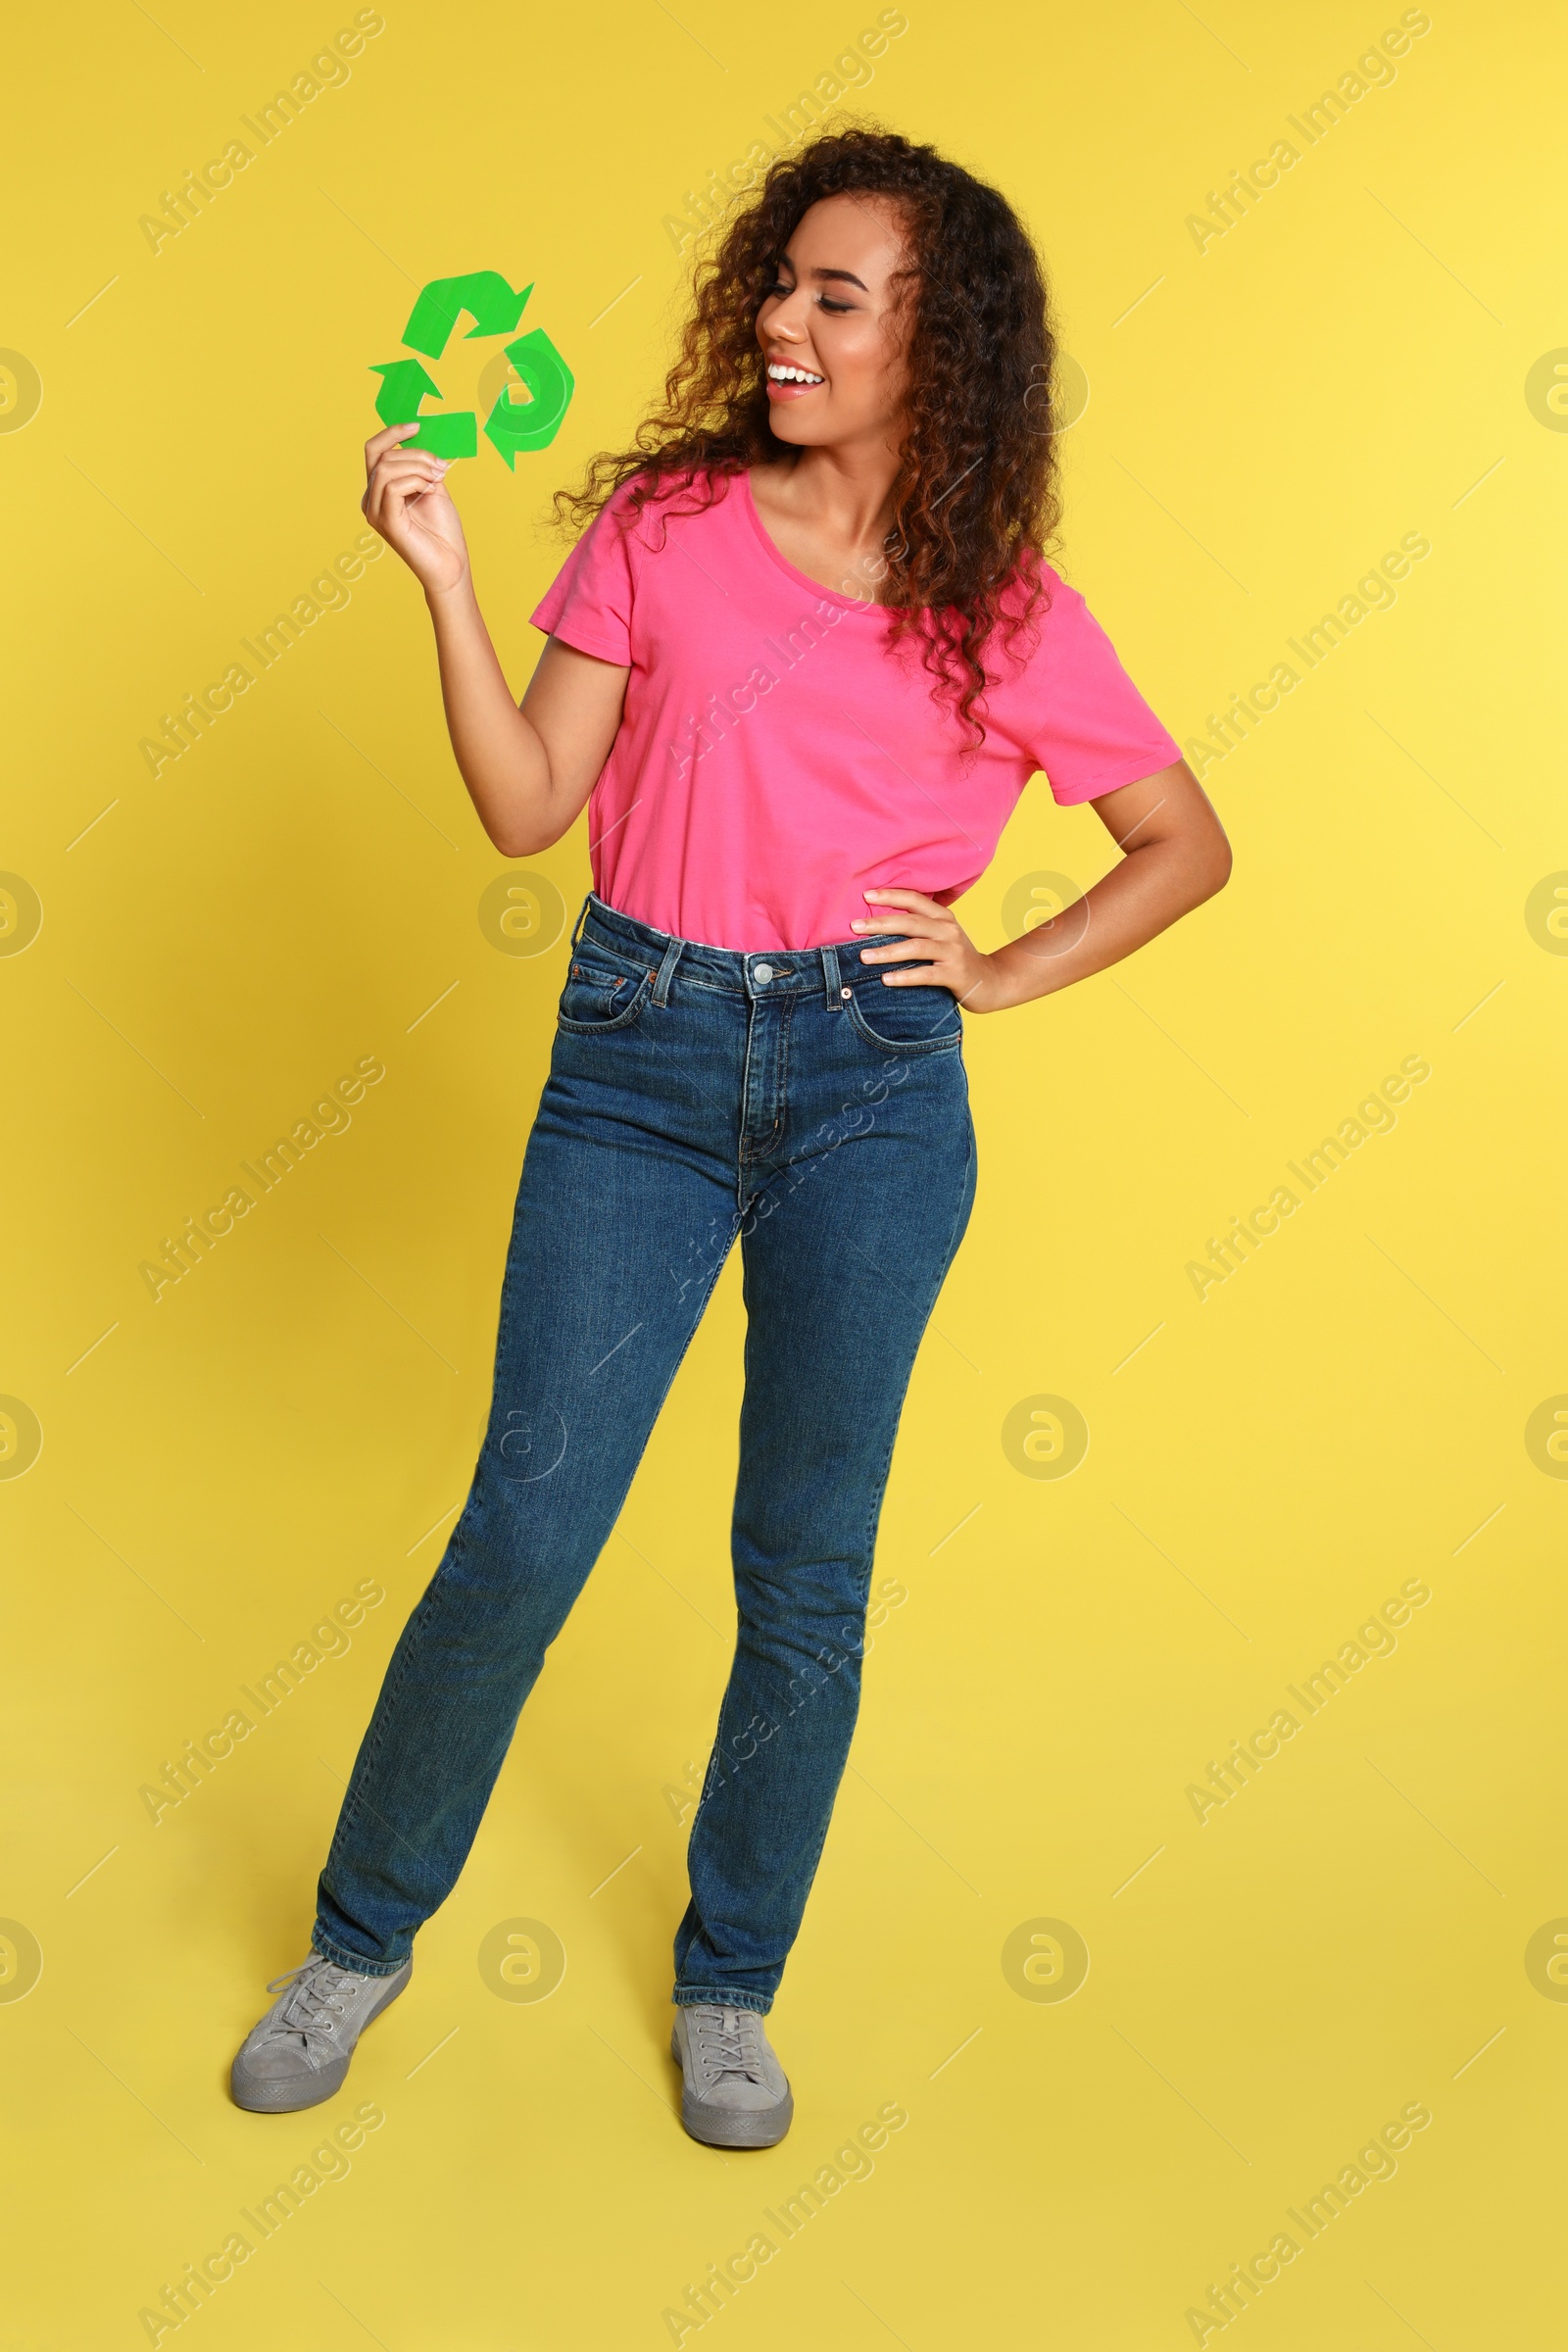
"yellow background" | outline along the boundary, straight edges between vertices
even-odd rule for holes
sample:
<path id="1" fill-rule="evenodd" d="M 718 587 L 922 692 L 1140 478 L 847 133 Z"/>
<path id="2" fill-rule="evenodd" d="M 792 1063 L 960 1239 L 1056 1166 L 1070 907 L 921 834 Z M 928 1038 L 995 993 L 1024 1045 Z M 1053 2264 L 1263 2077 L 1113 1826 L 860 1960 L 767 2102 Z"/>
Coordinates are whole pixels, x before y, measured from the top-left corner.
<path id="1" fill-rule="evenodd" d="M 137 748 L 362 529 L 371 362 L 394 357 L 415 290 L 475 267 L 536 283 L 524 324 L 545 327 L 577 374 L 564 431 L 512 476 L 483 443 L 457 491 L 494 634 L 520 692 L 538 644 L 525 616 L 561 560 L 548 492 L 596 446 L 624 441 L 661 370 L 684 269 L 664 226 L 877 13 L 804 0 L 788 11 L 618 0 L 608 11 L 390 4 L 345 87 L 326 90 L 216 202 L 155 256 L 137 227 L 343 23 L 295 0 L 257 15 L 171 1 L 40 17 L 11 32 L 11 263 L 0 340 L 37 369 L 43 406 L 0 451 L 9 527 L 4 868 L 25 877 L 44 924 L 0 978 L 7 1069 L 3 1389 L 37 1415 L 43 1447 L 26 1476 L 0 1484 L 8 1574 L 4 1913 L 37 1937 L 43 1973 L 24 2000 L 0 2002 L 12 2265 L 0 2344 L 55 2352 L 144 2342 L 139 2312 L 362 2101 L 387 2118 L 356 2157 L 180 2330 L 209 2346 L 562 2352 L 671 2341 L 665 2309 L 887 2101 L 909 2121 L 705 2330 L 739 2348 L 960 2343 L 1157 2351 L 1195 2334 L 1185 2316 L 1407 2102 L 1433 2122 L 1260 2298 L 1244 2322 L 1252 2350 L 1509 2347 L 1547 2340 L 1561 2289 L 1544 2250 L 1558 2232 L 1567 2008 L 1525 1966 L 1529 1939 L 1564 1912 L 1561 1521 L 1568 1490 L 1527 1451 L 1525 1425 L 1567 1378 L 1559 1299 L 1562 993 L 1568 966 L 1524 920 L 1568 851 L 1550 722 L 1561 603 L 1546 571 L 1568 445 L 1525 378 L 1567 343 L 1559 226 L 1561 14 L 1438 1 L 1392 85 L 1370 91 L 1253 212 L 1200 254 L 1185 223 L 1399 14 L 1332 0 L 1313 11 L 1152 0 L 1102 13 L 922 0 L 850 111 L 870 112 L 992 177 L 1020 206 L 1052 272 L 1090 406 L 1065 440 L 1068 570 L 1179 737 L 1250 686 L 1403 532 L 1433 552 L 1252 739 L 1205 773 L 1238 854 L 1219 899 L 1126 967 L 1004 1020 L 970 1023 L 983 1185 L 914 1382 L 886 1513 L 861 1731 L 775 2027 L 799 2114 L 790 2139 L 730 2159 L 693 2145 L 671 2113 L 666 1946 L 681 1901 L 687 1764 L 705 1757 L 729 1651 L 728 1517 L 742 1322 L 733 1266 L 684 1370 L 612 1541 L 525 1717 L 468 1870 L 333 2108 L 285 2121 L 246 2116 L 224 2094 L 265 1982 L 302 1955 L 316 1872 L 389 1647 L 464 1494 L 486 1401 L 500 1270 L 565 947 L 505 956 L 475 916 L 503 868 L 470 813 L 445 741 L 421 602 L 394 559 L 155 781 Z M 362 1054 L 387 1065 L 347 1131 L 154 1305 L 137 1276 Z M 1200 1826 L 1186 1791 L 1409 1577 L 1431 1585 L 1393 1655 L 1372 1661 L 1258 1778 Z M 1200 1301 L 1183 1270 L 1408 1054 L 1432 1077 L 1231 1279 Z M 388 1599 L 253 1737 L 155 1829 L 137 1796 L 364 1578 Z M 1036 785 L 965 913 L 987 944 L 1008 886 L 1042 869 L 1087 884 L 1107 863 L 1093 814 Z M 1021 1477 L 1000 1441 L 1022 1398 L 1069 1397 L 1088 1419 L 1088 1457 L 1069 1478 Z M 560 1936 L 567 1974 L 538 2003 L 494 1998 L 476 1964 L 497 1923 L 527 1916 Z M 1087 1982 L 1060 2002 L 1023 1998 L 1003 1946 L 1042 1918 L 1069 1923 L 1091 1955 Z M 586 886 L 583 827 L 537 861 L 573 906 Z M 460 406 L 493 346 L 435 370 Z"/>

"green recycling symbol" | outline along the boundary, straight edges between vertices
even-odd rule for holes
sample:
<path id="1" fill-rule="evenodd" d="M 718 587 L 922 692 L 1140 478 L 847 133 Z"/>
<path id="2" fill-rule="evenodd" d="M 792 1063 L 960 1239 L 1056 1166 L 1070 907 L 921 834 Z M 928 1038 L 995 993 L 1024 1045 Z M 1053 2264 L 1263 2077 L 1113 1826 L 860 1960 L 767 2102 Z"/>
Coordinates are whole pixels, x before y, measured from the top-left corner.
<path id="1" fill-rule="evenodd" d="M 527 402 L 514 405 L 505 387 L 484 424 L 484 433 L 513 469 L 516 453 L 542 450 L 556 437 L 575 390 L 573 375 L 547 333 L 535 328 L 505 345 L 505 356 L 531 395 Z M 409 349 L 439 361 L 461 315 L 474 319 L 466 340 L 514 332 L 533 284 L 514 293 L 504 276 L 491 270 L 434 280 L 422 288 L 412 310 L 402 340 Z M 474 457 L 477 449 L 477 417 L 472 411 L 420 416 L 425 397 L 441 398 L 440 389 L 418 359 L 400 359 L 371 368 L 383 380 L 374 408 L 385 425 L 418 420 L 419 432 L 402 445 L 448 459 Z"/>

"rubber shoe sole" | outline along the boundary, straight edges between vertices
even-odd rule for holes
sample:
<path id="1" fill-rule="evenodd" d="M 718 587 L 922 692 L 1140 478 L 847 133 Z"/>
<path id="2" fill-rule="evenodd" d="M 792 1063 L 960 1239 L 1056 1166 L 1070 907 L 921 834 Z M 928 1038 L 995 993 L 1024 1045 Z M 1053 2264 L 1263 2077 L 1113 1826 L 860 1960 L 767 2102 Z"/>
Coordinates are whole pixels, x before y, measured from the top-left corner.
<path id="1" fill-rule="evenodd" d="M 231 2068 L 230 2090 L 234 2103 L 247 2112 L 270 2114 L 293 2113 L 326 2102 L 343 2086 L 364 2031 L 398 1997 L 412 1980 L 412 1969 L 388 1981 L 390 1988 L 376 2003 L 366 2018 L 353 2047 L 340 2059 L 320 2070 L 303 2073 L 296 2081 L 249 2080 L 242 2067 L 242 2053 L 236 2057 Z"/>
<path id="2" fill-rule="evenodd" d="M 681 2123 L 689 2135 L 703 2144 L 724 2148 L 768 2148 L 785 2138 L 793 2119 L 793 2093 L 788 2091 L 780 2105 L 761 2111 L 724 2109 L 693 2098 L 686 2086 L 685 2072 L 677 2032 L 672 2027 L 670 2052 L 682 2076 Z"/>

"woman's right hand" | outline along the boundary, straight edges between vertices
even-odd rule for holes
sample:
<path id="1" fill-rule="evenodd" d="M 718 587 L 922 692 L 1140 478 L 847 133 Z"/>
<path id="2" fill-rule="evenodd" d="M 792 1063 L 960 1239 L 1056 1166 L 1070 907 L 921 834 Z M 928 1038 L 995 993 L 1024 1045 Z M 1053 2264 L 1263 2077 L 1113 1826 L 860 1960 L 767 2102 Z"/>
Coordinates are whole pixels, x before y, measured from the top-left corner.
<path id="1" fill-rule="evenodd" d="M 425 451 L 406 449 L 400 445 L 419 429 L 416 421 L 389 426 L 366 444 L 367 487 L 361 508 L 370 525 L 407 564 L 428 594 L 446 594 L 462 585 L 468 572 L 468 556 L 460 517 L 444 483 L 449 464 Z"/>

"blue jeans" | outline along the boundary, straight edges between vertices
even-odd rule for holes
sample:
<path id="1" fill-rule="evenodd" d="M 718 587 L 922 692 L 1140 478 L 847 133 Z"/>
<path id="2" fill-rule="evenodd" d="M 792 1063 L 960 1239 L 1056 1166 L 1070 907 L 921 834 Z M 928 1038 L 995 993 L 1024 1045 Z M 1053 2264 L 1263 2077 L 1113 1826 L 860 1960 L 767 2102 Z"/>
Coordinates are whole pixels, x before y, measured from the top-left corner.
<path id="1" fill-rule="evenodd" d="M 970 1212 L 975 1158 L 956 1002 L 940 987 L 885 988 L 858 945 L 749 955 L 674 939 L 589 898 L 575 934 L 552 1063 L 525 1155 L 502 1295 L 492 1410 L 469 1494 L 438 1570 L 402 1633 L 361 1749 L 320 1884 L 315 1948 L 362 1973 L 392 1974 L 461 1873 L 529 1690 L 614 1524 L 656 1418 L 733 1242 L 741 1239 L 748 1329 L 732 1544 L 739 1639 L 689 1846 L 690 1901 L 675 1936 L 675 1999 L 768 2011 L 799 1927 L 854 1733 L 875 1535 L 898 1423 L 916 1348 Z"/>

